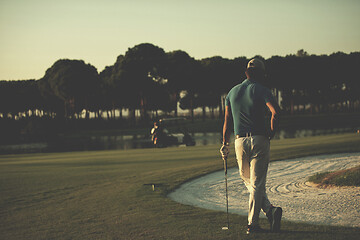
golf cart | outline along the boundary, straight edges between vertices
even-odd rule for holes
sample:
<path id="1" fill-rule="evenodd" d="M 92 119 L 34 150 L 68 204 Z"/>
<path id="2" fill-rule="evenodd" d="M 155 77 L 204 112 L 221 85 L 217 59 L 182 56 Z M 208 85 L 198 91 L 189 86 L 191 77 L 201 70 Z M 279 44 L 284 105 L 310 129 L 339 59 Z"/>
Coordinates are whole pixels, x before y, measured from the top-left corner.
<path id="1" fill-rule="evenodd" d="M 163 118 L 158 121 L 154 122 L 154 126 L 151 131 L 152 141 L 155 147 L 165 147 L 177 145 L 194 146 L 195 142 L 191 136 L 186 129 L 184 125 L 186 118 Z"/>

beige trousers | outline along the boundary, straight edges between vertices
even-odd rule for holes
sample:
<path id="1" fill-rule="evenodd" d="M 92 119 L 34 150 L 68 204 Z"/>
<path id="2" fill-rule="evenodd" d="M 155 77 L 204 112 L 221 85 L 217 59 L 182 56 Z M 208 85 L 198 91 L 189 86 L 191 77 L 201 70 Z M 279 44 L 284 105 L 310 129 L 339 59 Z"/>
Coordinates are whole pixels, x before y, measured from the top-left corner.
<path id="1" fill-rule="evenodd" d="M 259 214 L 261 209 L 265 213 L 271 208 L 271 204 L 267 196 L 265 186 L 268 167 L 270 159 L 270 142 L 267 137 L 259 135 L 254 136 L 239 138 L 235 140 L 235 150 L 239 168 L 239 172 L 249 192 L 249 202 L 248 225 L 259 225 Z"/>

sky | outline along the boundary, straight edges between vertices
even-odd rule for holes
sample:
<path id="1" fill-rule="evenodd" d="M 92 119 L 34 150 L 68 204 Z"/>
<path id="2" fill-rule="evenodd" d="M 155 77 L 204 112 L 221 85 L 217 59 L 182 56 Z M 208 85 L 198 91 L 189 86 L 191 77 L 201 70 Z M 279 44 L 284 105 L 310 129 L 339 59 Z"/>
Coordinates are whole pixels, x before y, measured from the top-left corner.
<path id="1" fill-rule="evenodd" d="M 311 54 L 329 54 L 340 51 L 347 53 L 360 51 L 360 0 L 354 0 L 240 0 L 60 0 L 0 0 L 0 80 L 21 80 L 42 78 L 47 70 L 59 59 L 81 59 L 97 68 L 98 72 L 115 63 L 117 56 L 125 54 L 128 49 L 142 43 L 151 43 L 162 48 L 166 51 L 183 50 L 196 59 L 218 56 L 231 59 L 242 56 L 249 58 L 258 55 L 268 58 L 275 55 L 282 56 L 294 54 L 301 48 Z"/>

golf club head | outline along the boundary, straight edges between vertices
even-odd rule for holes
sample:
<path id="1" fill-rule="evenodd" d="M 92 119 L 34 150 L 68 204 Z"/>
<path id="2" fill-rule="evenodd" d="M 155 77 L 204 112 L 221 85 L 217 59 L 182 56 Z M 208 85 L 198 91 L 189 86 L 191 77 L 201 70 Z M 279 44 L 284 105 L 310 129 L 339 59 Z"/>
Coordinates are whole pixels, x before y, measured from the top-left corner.
<path id="1" fill-rule="evenodd" d="M 222 227 L 222 230 L 228 230 L 230 229 L 226 226 Z"/>

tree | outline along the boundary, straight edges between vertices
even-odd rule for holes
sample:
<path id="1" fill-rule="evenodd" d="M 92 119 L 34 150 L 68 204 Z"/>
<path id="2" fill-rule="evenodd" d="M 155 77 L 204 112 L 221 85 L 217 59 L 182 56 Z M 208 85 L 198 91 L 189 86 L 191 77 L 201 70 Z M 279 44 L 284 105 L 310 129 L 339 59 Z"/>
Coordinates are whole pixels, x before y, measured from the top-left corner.
<path id="1" fill-rule="evenodd" d="M 20 117 L 24 115 L 27 117 L 31 115 L 30 114 L 34 115 L 37 109 L 41 109 L 43 100 L 37 86 L 37 82 L 34 80 L 22 80 L 18 81 L 0 81 L 0 111 L 6 119 L 10 113 L 11 118 L 15 119 L 16 115 Z"/>
<path id="2" fill-rule="evenodd" d="M 119 92 L 118 87 L 112 80 L 112 76 L 114 71 L 115 65 L 111 65 L 113 66 L 106 66 L 104 70 L 100 72 L 99 76 L 101 80 L 102 86 L 102 103 L 101 107 L 102 109 L 107 111 L 108 119 L 111 118 L 115 118 L 115 110 L 119 108 L 120 108 L 120 114 L 121 112 L 121 105 L 119 101 L 118 100 Z"/>
<path id="3" fill-rule="evenodd" d="M 296 56 L 299 57 L 305 57 L 310 55 L 303 49 L 301 49 L 297 51 Z"/>
<path id="4" fill-rule="evenodd" d="M 167 82 L 165 85 L 171 94 L 172 106 L 175 111 L 175 116 L 177 116 L 177 103 L 180 98 L 180 91 L 187 90 L 191 95 L 191 90 L 193 90 L 196 79 L 197 71 L 197 64 L 196 60 L 188 55 L 185 51 L 178 50 L 167 53 L 167 61 L 162 73 Z M 186 104 L 187 108 L 193 110 L 190 100 L 189 104 Z M 187 97 L 191 97 L 188 94 Z"/>
<path id="5" fill-rule="evenodd" d="M 135 46 L 127 51 L 124 57 L 121 57 L 117 62 L 114 69 L 112 79 L 113 84 L 124 87 L 125 85 L 127 90 L 123 92 L 123 96 L 129 108 L 142 110 L 141 111 L 142 120 L 147 118 L 148 103 L 149 97 L 153 94 L 153 90 L 159 83 L 155 82 L 160 76 L 160 69 L 163 65 L 165 61 L 165 53 L 163 49 L 148 43 L 144 43 Z"/>
<path id="6" fill-rule="evenodd" d="M 67 117 L 73 115 L 75 110 L 79 111 L 83 109 L 88 110 L 88 102 L 100 87 L 99 75 L 98 74 L 96 68 L 89 64 L 85 64 L 83 60 L 71 60 L 66 59 L 62 60 L 59 60 L 53 64 L 53 66 L 47 70 L 44 77 L 40 81 L 40 85 L 43 92 L 46 95 L 60 99 L 64 106 L 63 116 Z M 58 114 L 62 115 L 60 111 Z"/>
<path id="7" fill-rule="evenodd" d="M 219 107 L 219 117 L 222 118 L 223 117 L 222 98 L 224 94 L 227 94 L 230 89 L 234 86 L 238 84 L 245 79 L 245 73 L 246 65 L 248 60 L 244 57 L 238 58 L 232 60 L 220 57 L 221 56 L 214 56 L 214 57 L 202 59 L 201 62 L 202 68 L 200 80 L 198 84 L 202 88 L 199 88 L 200 93 L 200 97 L 199 101 L 203 108 L 203 116 L 205 116 L 205 107 L 207 106 L 211 108 Z"/>

